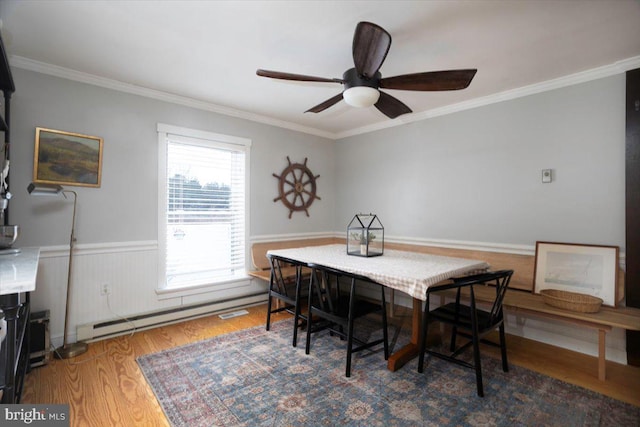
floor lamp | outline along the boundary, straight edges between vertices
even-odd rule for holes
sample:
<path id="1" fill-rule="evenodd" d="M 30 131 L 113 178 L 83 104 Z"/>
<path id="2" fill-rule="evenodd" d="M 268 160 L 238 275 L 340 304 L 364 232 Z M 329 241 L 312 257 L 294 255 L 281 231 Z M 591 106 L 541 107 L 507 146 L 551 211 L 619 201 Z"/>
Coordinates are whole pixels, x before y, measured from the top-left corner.
<path id="1" fill-rule="evenodd" d="M 86 343 L 80 342 L 68 344 L 67 326 L 69 314 L 69 306 L 72 284 L 72 269 L 73 253 L 75 242 L 75 223 L 77 199 L 77 193 L 72 190 L 65 190 L 62 186 L 54 184 L 42 184 L 30 183 L 27 189 L 30 194 L 36 196 L 57 196 L 61 194 L 67 199 L 69 195 L 73 195 L 73 210 L 69 250 L 69 256 L 67 282 L 65 312 L 63 338 L 63 345 L 55 350 L 55 356 L 61 359 L 66 359 L 75 357 L 87 351 L 88 347 Z"/>

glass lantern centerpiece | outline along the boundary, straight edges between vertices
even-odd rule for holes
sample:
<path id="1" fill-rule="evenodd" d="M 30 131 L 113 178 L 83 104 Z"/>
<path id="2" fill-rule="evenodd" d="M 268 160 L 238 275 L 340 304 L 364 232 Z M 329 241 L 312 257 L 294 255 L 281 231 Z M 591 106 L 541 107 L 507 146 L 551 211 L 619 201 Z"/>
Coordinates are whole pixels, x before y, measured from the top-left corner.
<path id="1" fill-rule="evenodd" d="M 360 213 L 355 215 L 348 225 L 347 232 L 347 254 L 365 257 L 379 256 L 383 255 L 384 245 L 384 228 L 376 214 L 364 214 Z"/>

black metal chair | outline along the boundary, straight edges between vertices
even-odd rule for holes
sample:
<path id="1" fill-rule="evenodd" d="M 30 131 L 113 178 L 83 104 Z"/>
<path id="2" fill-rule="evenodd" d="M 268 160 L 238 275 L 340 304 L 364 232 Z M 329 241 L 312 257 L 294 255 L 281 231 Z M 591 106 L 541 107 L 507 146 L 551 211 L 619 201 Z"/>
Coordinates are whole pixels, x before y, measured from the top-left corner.
<path id="1" fill-rule="evenodd" d="M 271 322 L 271 314 L 279 312 L 286 311 L 294 315 L 294 325 L 292 346 L 297 347 L 297 340 L 298 328 L 304 326 L 307 321 L 307 315 L 302 313 L 301 302 L 303 297 L 303 289 L 302 284 L 303 280 L 308 274 L 307 264 L 283 257 L 268 254 L 271 268 L 268 298 L 268 304 L 266 326 L 266 331 L 270 330 Z M 283 305 L 279 307 L 274 307 L 274 299 L 282 301 Z"/>
<path id="2" fill-rule="evenodd" d="M 365 277 L 345 272 L 316 264 L 308 264 L 312 271 L 309 283 L 308 306 L 308 325 L 307 329 L 306 354 L 310 354 L 311 336 L 314 321 L 319 318 L 329 322 L 328 329 L 334 334 L 347 340 L 347 350 L 345 376 L 350 378 L 353 353 L 383 344 L 385 361 L 389 356 L 386 305 L 384 286 L 376 283 Z M 374 312 L 380 312 L 382 319 L 383 337 L 366 342 L 353 336 L 355 319 Z M 381 302 L 377 303 L 358 298 L 356 293 L 357 283 L 364 282 L 374 284 L 380 288 Z M 348 294 L 340 292 L 340 278 L 348 279 L 350 283 Z M 354 348 L 354 343 L 360 344 Z"/>
<path id="3" fill-rule="evenodd" d="M 500 347 L 501 351 L 503 372 L 508 372 L 508 367 L 502 302 L 514 270 L 503 270 L 495 272 L 491 272 L 465 277 L 453 279 L 453 283 L 432 287 L 427 290 L 419 352 L 418 372 L 423 373 L 425 353 L 475 370 L 478 396 L 484 396 L 483 389 L 480 353 L 480 342 Z M 436 320 L 451 325 L 452 331 L 449 354 L 445 354 L 426 348 L 426 339 L 428 331 L 428 325 L 431 320 Z M 496 296 L 489 311 L 477 309 L 474 292 L 474 285 L 494 285 Z M 457 289 L 455 302 L 450 303 L 429 311 L 430 297 L 432 293 L 450 289 Z M 473 350 L 473 359 L 471 363 L 458 358 L 462 352 L 471 346 Z M 500 343 L 496 343 L 482 338 L 487 334 L 498 328 Z M 461 291 L 464 287 L 469 289 L 469 305 L 461 304 Z M 463 345 L 456 347 L 456 340 L 459 334 L 469 339 Z"/>

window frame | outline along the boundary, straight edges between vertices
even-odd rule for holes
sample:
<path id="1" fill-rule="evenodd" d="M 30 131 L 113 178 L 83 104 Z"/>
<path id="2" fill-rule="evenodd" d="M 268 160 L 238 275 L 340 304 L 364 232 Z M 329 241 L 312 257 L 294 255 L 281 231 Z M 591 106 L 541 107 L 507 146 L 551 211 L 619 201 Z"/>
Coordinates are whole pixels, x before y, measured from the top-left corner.
<path id="1" fill-rule="evenodd" d="M 231 148 L 238 151 L 243 151 L 245 155 L 245 192 L 244 223 L 245 237 L 244 246 L 245 258 L 244 263 L 246 272 L 251 262 L 249 246 L 250 204 L 250 148 L 253 142 L 249 139 L 161 123 L 157 123 L 158 139 L 158 268 L 158 275 L 156 289 L 156 293 L 160 299 L 233 289 L 239 286 L 246 286 L 250 284 L 250 278 L 247 274 L 231 279 L 211 283 L 171 288 L 166 288 L 166 261 L 167 237 L 166 233 L 167 209 L 167 163 L 168 135 L 176 135 L 196 144 L 213 148 Z"/>

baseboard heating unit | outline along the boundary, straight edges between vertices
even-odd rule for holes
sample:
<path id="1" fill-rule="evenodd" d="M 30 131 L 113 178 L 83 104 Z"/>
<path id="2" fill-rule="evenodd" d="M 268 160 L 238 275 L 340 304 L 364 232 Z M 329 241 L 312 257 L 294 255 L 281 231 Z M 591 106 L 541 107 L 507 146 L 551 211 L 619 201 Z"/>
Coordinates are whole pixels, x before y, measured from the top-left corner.
<path id="1" fill-rule="evenodd" d="M 259 304 L 266 302 L 267 295 L 262 293 L 254 295 L 228 300 L 211 302 L 175 308 L 149 313 L 119 318 L 111 320 L 78 326 L 77 331 L 77 340 L 87 342 L 96 341 L 117 336 L 129 334 L 133 332 L 167 325 L 206 316 L 222 313 L 221 318 L 229 318 L 249 314 L 245 310 L 237 310 L 241 308 Z M 238 311 L 229 312 L 230 309 Z"/>

